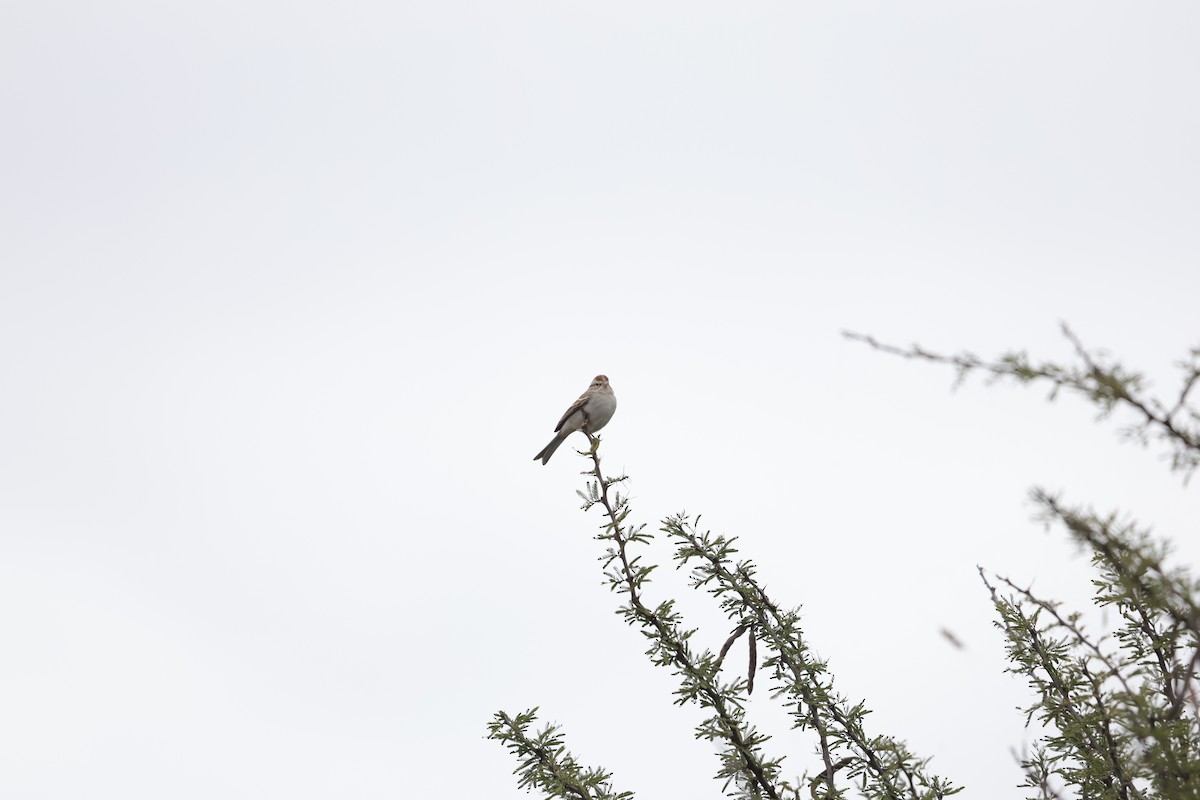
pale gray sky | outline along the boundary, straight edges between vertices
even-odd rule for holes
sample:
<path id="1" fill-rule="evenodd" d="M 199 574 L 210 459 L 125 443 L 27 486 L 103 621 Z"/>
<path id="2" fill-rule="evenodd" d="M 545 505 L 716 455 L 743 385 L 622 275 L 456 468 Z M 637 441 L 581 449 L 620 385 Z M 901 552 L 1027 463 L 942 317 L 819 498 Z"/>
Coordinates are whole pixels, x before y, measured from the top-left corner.
<path id="1" fill-rule="evenodd" d="M 563 410 L 599 371 L 609 374 L 621 404 L 605 435 L 606 464 L 632 474 L 635 518 L 648 523 L 684 508 L 741 541 L 780 602 L 805 605 L 806 629 L 850 696 L 869 700 L 871 732 L 898 735 L 976 797 L 1015 797 L 1024 688 L 1009 676 L 976 563 L 1069 598 L 1085 597 L 1087 570 L 1061 536 L 1031 523 L 1025 492 L 1035 483 L 1066 490 L 1068 499 L 1129 511 L 1178 543 L 1182 561 L 1200 563 L 1196 498 L 1152 451 L 1122 443 L 1079 402 L 975 383 L 951 395 L 949 372 L 885 357 L 839 338 L 843 328 L 937 348 L 1066 356 L 1058 319 L 1173 389 L 1172 361 L 1200 341 L 1199 11 L 1193 3 L 1032 2 L 786 3 L 79 3 L 10 3 L 0 13 L 0 701 L 0 796 L 20 799 L 518 797 L 509 756 L 482 736 L 492 711 L 540 705 L 584 762 L 604 764 L 641 797 L 719 797 L 711 748 L 690 738 L 698 713 L 670 705 L 671 676 L 645 662 L 642 637 L 619 622 L 598 570 L 597 516 L 578 512 L 581 462 L 565 446 L 546 468 L 531 461 Z M 791 775 L 815 764 L 809 748 L 781 738 Z M 668 568 L 649 592 L 660 600 L 683 584 Z M 728 628 L 720 623 L 698 641 L 717 648 Z M 956 652 L 937 633 L 944 625 L 968 645 Z M 684 604 L 706 623 L 713 615 L 699 599 Z"/>

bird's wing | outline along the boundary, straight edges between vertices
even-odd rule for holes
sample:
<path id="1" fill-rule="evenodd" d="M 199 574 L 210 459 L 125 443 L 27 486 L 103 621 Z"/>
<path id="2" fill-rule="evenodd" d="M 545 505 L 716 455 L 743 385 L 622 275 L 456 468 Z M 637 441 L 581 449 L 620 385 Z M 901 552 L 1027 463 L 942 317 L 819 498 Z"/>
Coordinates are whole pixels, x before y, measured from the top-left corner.
<path id="1" fill-rule="evenodd" d="M 559 421 L 555 429 L 556 432 L 561 430 L 566 421 L 577 411 L 581 410 L 589 397 L 591 393 L 585 392 L 570 406 Z"/>

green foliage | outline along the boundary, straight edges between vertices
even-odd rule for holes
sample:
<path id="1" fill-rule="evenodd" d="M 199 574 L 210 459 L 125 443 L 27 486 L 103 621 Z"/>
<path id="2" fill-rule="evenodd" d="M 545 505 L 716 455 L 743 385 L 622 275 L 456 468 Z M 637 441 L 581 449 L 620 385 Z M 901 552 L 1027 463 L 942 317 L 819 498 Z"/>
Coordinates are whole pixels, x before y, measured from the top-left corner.
<path id="1" fill-rule="evenodd" d="M 801 628 L 798 609 L 781 607 L 764 591 L 751 561 L 737 558 L 736 540 L 699 529 L 699 519 L 680 514 L 663 520 L 660 530 L 674 543 L 676 568 L 688 570 L 692 587 L 710 594 L 735 627 L 719 653 L 696 649 L 672 598 L 652 603 L 644 595 L 655 567 L 636 552 L 654 538 L 644 525 L 629 525 L 629 499 L 619 491 L 626 477 L 606 478 L 601 469 L 598 438 L 591 436 L 589 481 L 581 496 L 584 510 L 600 507 L 605 518 L 596 538 L 606 544 L 601 566 L 609 588 L 623 599 L 618 613 L 647 639 L 650 663 L 670 669 L 677 679 L 676 703 L 697 705 L 707 713 L 694 735 L 719 744 L 720 762 L 716 775 L 727 797 L 914 800 L 946 797 L 962 790 L 928 770 L 929 759 L 912 754 L 902 740 L 866 731 L 867 706 L 836 693 L 826 662 L 815 655 Z M 1035 696 L 1026 713 L 1027 724 L 1038 726 L 1038 739 L 1019 759 L 1029 797 L 1044 799 L 1072 797 L 1129 800 L 1200 800 L 1200 703 L 1197 686 L 1200 663 L 1200 584 L 1185 571 L 1166 566 L 1167 549 L 1131 522 L 1064 505 L 1058 497 L 1037 489 L 1032 494 L 1045 523 L 1061 526 L 1092 558 L 1096 606 L 1116 609 L 1116 628 L 1098 636 L 1085 630 L 1084 616 L 980 568 L 1007 641 L 1008 671 L 1025 678 Z M 1063 387 L 1085 396 L 1106 416 L 1122 408 L 1134 414 L 1127 434 L 1141 441 L 1164 443 L 1174 468 L 1188 474 L 1200 463 L 1200 416 L 1186 401 L 1200 374 L 1200 348 L 1181 364 L 1185 376 L 1177 401 L 1169 405 L 1145 396 L 1145 378 L 1087 350 L 1064 328 L 1077 353 L 1078 365 L 1035 364 L 1023 353 L 1010 353 L 990 363 L 969 354 L 943 356 L 915 347 L 907 351 L 852 334 L 880 351 L 953 365 L 960 379 L 977 370 L 1026 383 L 1048 381 L 1054 395 Z M 488 733 L 518 756 L 519 786 L 539 789 L 551 798 L 629 798 L 633 793 L 613 794 L 607 771 L 580 768 L 553 725 L 530 737 L 534 710 L 513 718 L 497 712 Z M 768 676 L 772 696 L 789 711 L 793 728 L 812 739 L 814 763 L 795 783 L 782 778 L 782 756 L 767 753 L 772 739 L 749 724 L 744 710 L 759 666 Z M 746 677 L 721 678 L 730 646 L 744 635 L 750 644 Z"/>
<path id="2" fill-rule="evenodd" d="M 799 626 L 799 609 L 781 609 L 767 595 L 755 578 L 755 565 L 747 560 L 733 561 L 735 540 L 700 531 L 685 514 L 666 519 L 662 530 L 675 540 L 677 566 L 690 568 L 693 588 L 706 590 L 717 599 L 727 616 L 765 645 L 769 654 L 762 666 L 771 672 L 774 698 L 781 698 L 792 717 L 794 728 L 815 733 L 824 769 L 807 782 L 814 796 L 839 797 L 845 794 L 836 788 L 835 778 L 840 769 L 863 798 L 943 797 L 958 791 L 947 781 L 925 771 L 928 760 L 914 757 L 901 741 L 888 737 L 868 737 L 863 724 L 867 711 L 863 703 L 852 705 L 835 693 L 826 662 L 814 656 Z"/>
<path id="3" fill-rule="evenodd" d="M 1130 413 L 1130 422 L 1121 430 L 1125 436 L 1146 445 L 1153 440 L 1165 445 L 1172 469 L 1182 471 L 1186 478 L 1200 463 L 1200 412 L 1188 403 L 1189 394 L 1200 379 L 1200 347 L 1190 349 L 1188 356 L 1175 364 L 1182 372 L 1181 386 L 1176 398 L 1169 403 L 1146 394 L 1146 380 L 1141 373 L 1129 370 L 1101 351 L 1088 351 L 1065 323 L 1061 330 L 1073 347 L 1078 363 L 1062 365 L 1051 362 L 1033 362 L 1025 351 L 1012 351 L 991 362 L 967 352 L 949 356 L 935 353 L 915 345 L 906 349 L 880 343 L 872 337 L 854 333 L 845 333 L 846 338 L 867 343 L 875 349 L 905 358 L 923 360 L 950 365 L 956 370 L 958 384 L 975 372 L 987 373 L 992 380 L 1012 379 L 1025 384 L 1040 382 L 1050 385 L 1050 399 L 1054 399 L 1064 389 L 1083 396 L 1098 407 L 1100 418 L 1106 418 L 1119 408 Z"/>
<path id="4" fill-rule="evenodd" d="M 536 719 L 536 708 L 513 717 L 498 711 L 489 727 L 489 737 L 500 742 L 511 751 L 518 761 L 519 788 L 534 788 L 542 790 L 550 797 L 581 798 L 585 800 L 626 800 L 633 797 L 633 792 L 614 792 L 609 780 L 612 775 L 600 768 L 581 768 L 563 744 L 563 738 L 557 726 L 547 726 L 531 737 L 528 729 Z"/>
<path id="5" fill-rule="evenodd" d="M 1057 498 L 1036 489 L 1034 496 L 1046 519 L 1061 523 L 1079 544 L 1090 551 L 1098 577 L 1093 580 L 1095 605 L 1115 608 L 1120 623 L 1114 631 L 1096 636 L 1085 631 L 1081 612 L 1063 613 L 1060 604 L 1041 598 L 1004 577 L 995 580 L 1010 592 L 1004 597 L 981 569 L 1008 641 L 1009 671 L 1024 676 L 1038 699 L 1027 710 L 1028 719 L 1037 718 L 1047 731 L 1022 761 L 1026 785 L 1038 790 L 1036 797 L 1057 797 L 1067 787 L 1083 798 L 1200 798 L 1200 723 L 1194 686 L 1200 642 L 1200 586 L 1183 572 L 1164 567 L 1165 547 L 1130 523 L 1063 506 Z"/>

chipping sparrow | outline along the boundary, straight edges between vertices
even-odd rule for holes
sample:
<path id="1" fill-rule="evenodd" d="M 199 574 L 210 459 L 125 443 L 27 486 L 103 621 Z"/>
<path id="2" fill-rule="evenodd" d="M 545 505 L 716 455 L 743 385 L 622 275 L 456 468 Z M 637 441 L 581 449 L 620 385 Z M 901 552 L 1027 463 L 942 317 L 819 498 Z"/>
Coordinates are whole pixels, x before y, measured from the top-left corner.
<path id="1" fill-rule="evenodd" d="M 589 387 L 566 411 L 556 426 L 557 435 L 533 458 L 546 464 L 556 450 L 571 433 L 582 429 L 589 434 L 597 432 L 607 424 L 615 412 L 617 401 L 605 375 L 597 375 Z"/>

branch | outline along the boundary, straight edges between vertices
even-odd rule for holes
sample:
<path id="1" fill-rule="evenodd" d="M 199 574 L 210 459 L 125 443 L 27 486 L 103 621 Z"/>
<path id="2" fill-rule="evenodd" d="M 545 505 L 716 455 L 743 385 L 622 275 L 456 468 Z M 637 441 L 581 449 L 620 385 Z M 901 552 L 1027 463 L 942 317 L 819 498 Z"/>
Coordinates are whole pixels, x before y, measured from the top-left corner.
<path id="1" fill-rule="evenodd" d="M 536 720 L 536 707 L 514 717 L 502 711 L 496 713 L 488 728 L 488 738 L 499 741 L 518 758 L 519 764 L 514 774 L 521 775 L 517 788 L 536 788 L 553 798 L 575 798 L 579 800 L 631 800 L 634 796 L 632 792 L 614 792 L 610 782 L 611 774 L 600 768 L 583 769 L 564 746 L 562 737 L 557 726 L 547 726 L 532 738 L 528 733 L 529 726 Z"/>
<path id="2" fill-rule="evenodd" d="M 905 348 L 882 343 L 870 336 L 847 331 L 842 333 L 846 338 L 865 343 L 876 350 L 908 359 L 915 359 L 950 365 L 956 369 L 959 384 L 973 371 L 980 370 L 991 374 L 995 379 L 1012 378 L 1022 383 L 1042 381 L 1052 384 L 1051 400 L 1064 388 L 1082 395 L 1100 408 L 1103 417 L 1118 407 L 1130 408 L 1140 420 L 1127 433 L 1144 443 L 1150 430 L 1169 447 L 1173 469 L 1188 475 L 1200 464 L 1200 413 L 1187 404 L 1189 393 L 1200 380 L 1200 348 L 1191 349 L 1189 358 L 1177 364 L 1184 372 L 1184 379 L 1177 399 L 1169 411 L 1159 399 L 1145 396 L 1144 377 L 1139 373 L 1127 371 L 1119 363 L 1107 361 L 1087 350 L 1067 325 L 1062 324 L 1062 332 L 1071 344 L 1080 364 L 1064 366 L 1050 362 L 1033 363 L 1025 352 L 1010 352 L 993 361 L 984 360 L 968 352 L 952 355 L 939 354 L 915 345 Z"/>
<path id="3" fill-rule="evenodd" d="M 842 767 L 851 764 L 850 774 L 869 777 L 874 796 L 896 799 L 927 797 L 941 797 L 959 791 L 940 778 L 923 774 L 924 761 L 914 760 L 901 743 L 886 737 L 868 738 L 860 722 L 867 712 L 861 703 L 851 708 L 834 694 L 824 662 L 813 659 L 798 626 L 797 612 L 780 610 L 753 577 L 753 565 L 748 562 L 731 563 L 732 540 L 698 533 L 685 515 L 677 515 L 665 521 L 663 530 L 680 541 L 675 558 L 681 566 L 699 558 L 701 565 L 693 570 L 693 583 L 698 587 L 714 582 L 711 593 L 722 598 L 722 606 L 731 618 L 751 617 L 763 643 L 776 651 L 763 665 L 773 667 L 782 691 L 792 696 L 793 715 L 798 728 L 815 730 L 825 768 L 809 785 L 825 784 L 825 797 L 838 795 L 833 776 Z M 849 762 L 833 760 L 842 745 L 848 745 L 853 754 Z M 914 781 L 920 783 L 924 793 L 919 793 Z"/>
<path id="4" fill-rule="evenodd" d="M 685 642 L 691 634 L 678 628 L 679 619 L 669 600 L 652 610 L 645 604 L 640 591 L 652 568 L 642 567 L 628 553 L 629 542 L 649 540 L 640 530 L 623 528 L 622 523 L 629 514 L 626 498 L 610 495 L 610 488 L 626 478 L 606 478 L 601 470 L 598 437 L 588 434 L 591 447 L 585 454 L 591 458 L 593 467 L 588 473 L 596 479 L 584 497 L 586 509 L 596 504 L 601 505 L 608 520 L 598 538 L 611 540 L 615 545 L 606 558 L 605 565 L 619 561 L 619 572 L 609 576 L 611 586 L 629 597 L 629 605 L 621 611 L 630 622 L 638 624 L 655 643 L 649 652 L 659 664 L 670 664 L 683 679 L 683 685 L 678 692 L 681 701 L 696 700 L 702 707 L 711 708 L 715 716 L 698 730 L 698 736 L 722 738 L 730 744 L 737 766 L 736 770 L 724 769 L 720 775 L 733 780 L 738 774 L 748 777 L 759 791 L 771 800 L 780 800 L 780 790 L 773 784 L 780 762 L 763 760 L 758 750 L 766 738 L 743 725 L 740 707 L 730 688 L 719 687 L 712 678 L 716 673 L 710 656 L 698 662 Z"/>
<path id="5" fill-rule="evenodd" d="M 1059 604 L 1041 599 L 1032 593 L 1031 588 L 1022 588 L 1006 577 L 995 575 L 997 579 L 1014 591 L 1019 593 L 1029 601 L 1052 616 L 1058 625 L 1069 632 L 1078 644 L 1092 651 L 1097 659 L 1106 666 L 1110 674 L 1118 679 L 1128 696 L 1132 697 L 1136 694 L 1122 673 L 1122 669 L 1112 661 L 1111 656 L 1102 651 L 1097 643 L 1088 638 L 1074 618 L 1076 614 L 1065 619 L 1058 611 Z M 979 566 L 980 574 L 988 588 L 992 589 L 986 578 L 985 571 Z"/>

